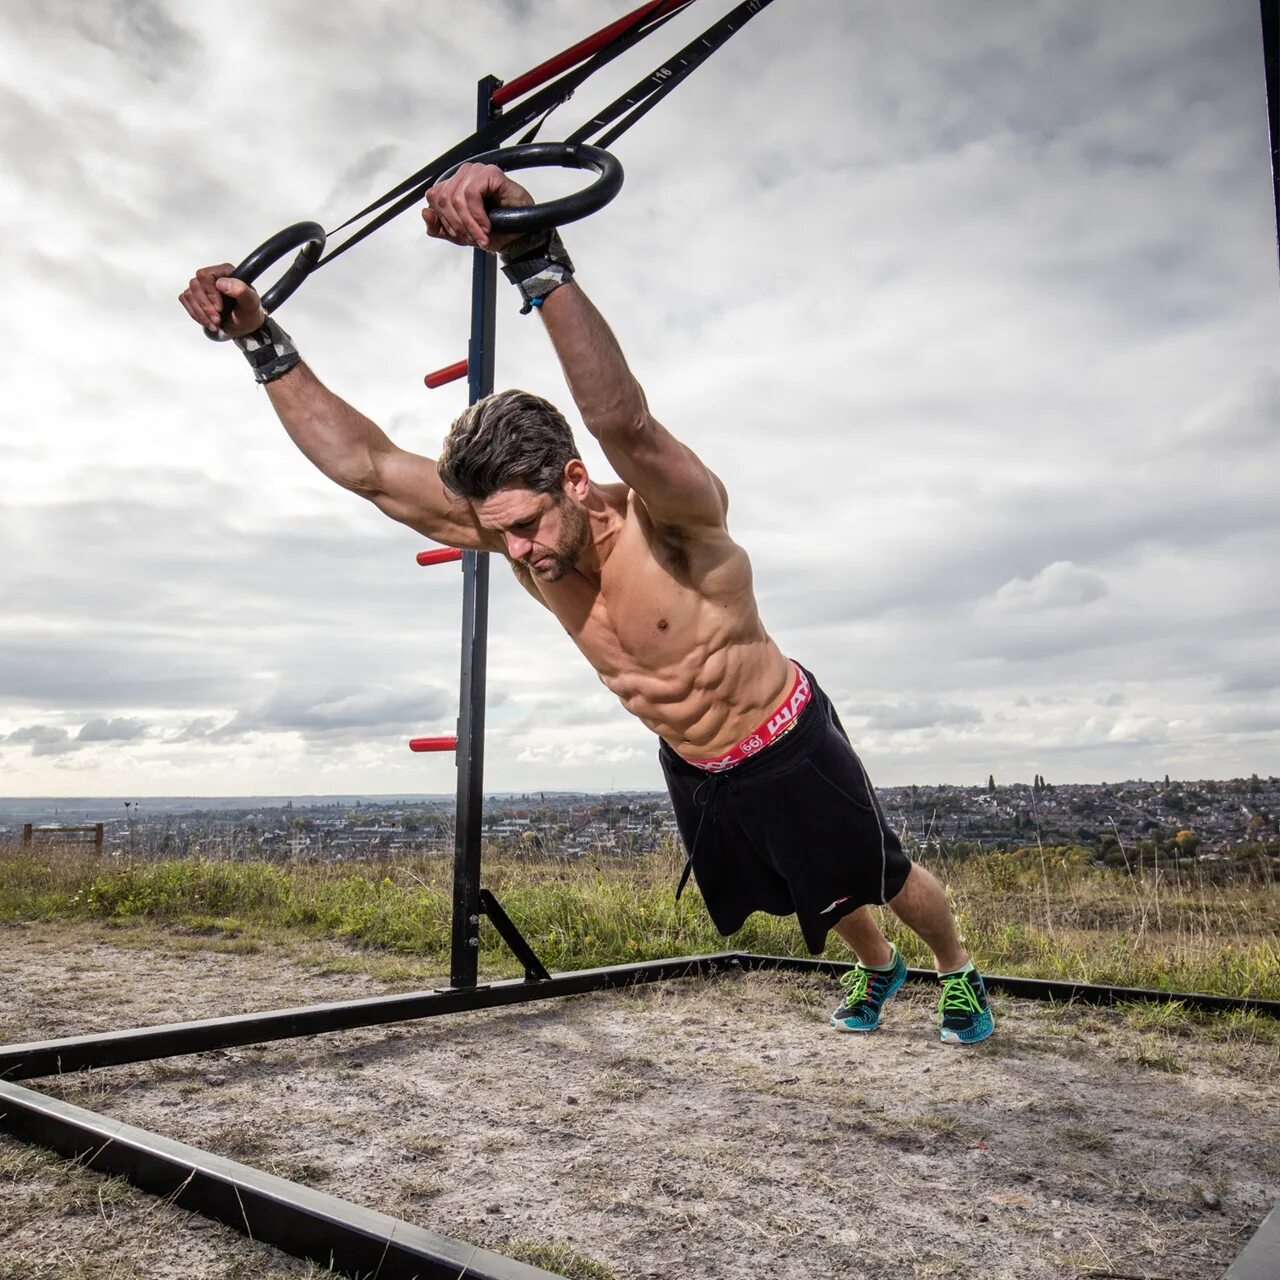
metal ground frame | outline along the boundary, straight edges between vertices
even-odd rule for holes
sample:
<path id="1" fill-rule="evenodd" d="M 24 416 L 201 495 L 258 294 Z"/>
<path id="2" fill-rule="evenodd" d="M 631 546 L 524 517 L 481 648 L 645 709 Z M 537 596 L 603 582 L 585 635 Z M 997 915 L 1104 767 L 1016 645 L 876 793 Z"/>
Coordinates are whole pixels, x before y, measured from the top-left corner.
<path id="1" fill-rule="evenodd" d="M 377 997 L 4 1046 L 0 1046 L 0 1080 L 33 1079 L 72 1071 L 162 1059 L 181 1055 L 582 994 L 667 980 L 737 971 L 776 970 L 837 976 L 853 967 L 851 963 L 730 951 L 571 971 L 542 980 L 514 979 L 462 989 L 455 988 Z M 1065 1004 L 1178 1003 L 1198 1011 L 1261 1013 L 1280 1019 L 1280 1001 L 984 974 L 987 989 L 1004 994 Z M 909 980 L 930 983 L 936 979 L 932 970 L 908 969 Z"/>
<path id="2" fill-rule="evenodd" d="M 123 1177 L 138 1186 L 290 1253 L 356 1278 L 376 1274 L 383 1280 L 458 1280 L 556 1280 L 550 1273 L 73 1105 L 12 1082 L 71 1071 L 155 1060 L 215 1049 L 405 1021 L 690 977 L 765 970 L 837 976 L 852 965 L 825 960 L 725 952 L 562 973 L 545 980 L 509 980 L 469 989 L 421 992 L 0 1047 L 0 1132 L 80 1160 L 90 1169 Z M 1067 1004 L 1113 1005 L 1125 1002 L 1179 1002 L 1196 1009 L 1252 1011 L 1280 1018 L 1280 1001 L 993 976 L 986 980 L 991 990 L 1013 996 Z M 1260 1280 L 1280 1275 L 1280 1212 L 1272 1212 L 1227 1272 L 1223 1280 Z M 932 971 L 912 969 L 911 980 L 934 981 Z"/>
<path id="3" fill-rule="evenodd" d="M 178 1206 L 233 1227 L 251 1238 L 353 1277 L 379 1276 L 379 1280 L 530 1280 L 557 1280 L 551 1273 L 73 1105 L 24 1087 L 0 1081 L 0 1128 L 23 1141 L 47 1147 L 98 1172 L 115 1175 Z"/>

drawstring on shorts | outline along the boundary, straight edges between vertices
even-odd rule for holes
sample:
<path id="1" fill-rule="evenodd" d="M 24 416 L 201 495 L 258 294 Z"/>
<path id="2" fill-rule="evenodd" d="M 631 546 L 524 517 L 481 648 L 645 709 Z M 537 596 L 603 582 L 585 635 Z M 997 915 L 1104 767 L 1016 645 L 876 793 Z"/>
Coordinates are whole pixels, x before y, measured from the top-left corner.
<path id="1" fill-rule="evenodd" d="M 718 798 L 723 792 L 724 788 L 723 784 L 730 781 L 725 773 L 708 773 L 698 784 L 693 792 L 692 799 L 701 809 L 699 820 L 693 841 L 687 851 L 686 860 L 675 895 L 675 901 L 679 900 L 692 871 L 694 855 L 708 814 L 708 810 L 712 810 L 712 823 L 714 827 L 718 808 Z"/>

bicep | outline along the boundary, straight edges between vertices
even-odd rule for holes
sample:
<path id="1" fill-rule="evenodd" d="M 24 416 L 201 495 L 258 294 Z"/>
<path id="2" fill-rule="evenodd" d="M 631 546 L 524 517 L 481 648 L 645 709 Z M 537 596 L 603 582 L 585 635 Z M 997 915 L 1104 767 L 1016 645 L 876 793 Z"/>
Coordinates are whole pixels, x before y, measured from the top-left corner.
<path id="1" fill-rule="evenodd" d="M 642 500 L 654 521 L 686 527 L 724 527 L 727 511 L 727 494 L 723 484 L 690 448 L 678 440 L 657 420 L 646 414 L 642 422 L 628 429 L 601 434 L 598 438 L 607 457 L 619 476 Z"/>
<path id="2" fill-rule="evenodd" d="M 470 503 L 451 494 L 443 484 L 433 459 L 392 446 L 375 458 L 375 485 L 364 494 L 386 515 L 432 539 L 454 547 L 479 550 L 502 550 L 500 543 L 478 524 Z"/>

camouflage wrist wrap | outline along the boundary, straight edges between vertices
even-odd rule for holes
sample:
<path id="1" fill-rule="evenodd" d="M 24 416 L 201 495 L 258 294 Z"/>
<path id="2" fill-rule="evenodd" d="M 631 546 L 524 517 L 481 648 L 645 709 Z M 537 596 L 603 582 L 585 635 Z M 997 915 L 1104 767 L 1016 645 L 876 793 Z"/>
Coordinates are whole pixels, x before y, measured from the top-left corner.
<path id="1" fill-rule="evenodd" d="M 269 315 L 261 327 L 250 334 L 235 339 L 235 344 L 245 355 L 254 372 L 255 381 L 264 384 L 282 376 L 302 361 L 289 336 Z"/>
<path id="2" fill-rule="evenodd" d="M 517 285 L 524 300 L 520 314 L 527 314 L 532 308 L 540 306 L 547 295 L 573 278 L 574 267 L 557 231 L 553 229 L 549 231 L 533 232 L 510 245 L 500 256 L 503 263 L 503 272 L 511 282 Z"/>

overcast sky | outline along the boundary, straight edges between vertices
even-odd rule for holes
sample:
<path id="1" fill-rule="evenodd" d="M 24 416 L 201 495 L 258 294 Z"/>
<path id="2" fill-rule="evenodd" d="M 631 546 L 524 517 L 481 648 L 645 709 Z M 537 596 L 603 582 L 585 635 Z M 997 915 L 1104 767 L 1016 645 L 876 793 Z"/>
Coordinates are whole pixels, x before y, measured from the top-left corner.
<path id="1" fill-rule="evenodd" d="M 777 0 L 617 145 L 627 185 L 608 209 L 565 233 L 583 283 L 613 324 L 656 413 L 724 478 L 731 495 L 731 532 L 751 552 L 765 625 L 826 684 L 877 783 L 1087 780 L 1280 772 L 1276 581 L 1280 307 L 1257 4 L 1246 2 L 883 3 Z M 334 226 L 471 129 L 478 76 L 512 77 L 631 7 L 602 0 L 382 0 L 323 6 L 291 0 L 192 5 L 169 0 L 9 0 L 0 11 L 0 217 L 3 506 L 0 510 L 0 795 L 258 794 L 453 790 L 452 756 L 411 756 L 408 736 L 454 729 L 461 574 L 414 565 L 423 540 L 324 479 L 292 447 L 237 351 L 205 341 L 175 300 L 196 266 L 239 257 L 282 226 L 304 218 Z M 432 455 L 466 398 L 465 382 L 427 393 L 421 375 L 465 356 L 469 254 L 426 239 L 413 212 L 309 279 L 279 315 L 317 374 L 408 448 Z M 487 788 L 660 787 L 653 740 L 603 689 L 561 630 L 496 561 L 493 574 Z M 730 0 L 705 0 L 582 89 L 542 135 L 559 138 L 728 9 Z M 571 407 L 544 334 L 500 285 L 497 386 L 523 386 Z M 592 474 L 611 478 L 594 442 L 582 440 Z M 536 194 L 566 187 L 530 176 Z"/>

